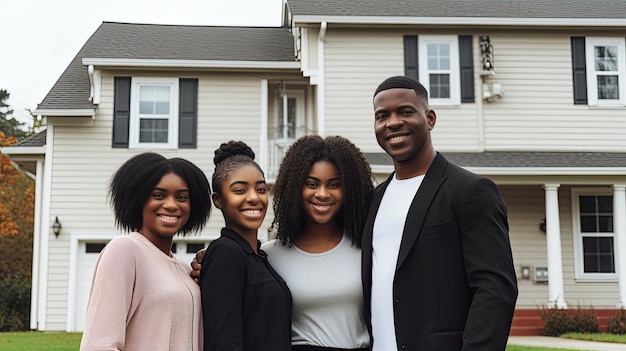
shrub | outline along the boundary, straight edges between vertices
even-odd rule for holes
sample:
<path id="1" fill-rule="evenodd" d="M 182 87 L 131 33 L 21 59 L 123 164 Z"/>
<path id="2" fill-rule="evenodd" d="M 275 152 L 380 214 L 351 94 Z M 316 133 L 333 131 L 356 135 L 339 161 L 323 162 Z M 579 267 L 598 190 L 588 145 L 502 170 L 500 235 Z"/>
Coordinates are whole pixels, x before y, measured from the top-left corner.
<path id="1" fill-rule="evenodd" d="M 551 336 L 559 336 L 565 333 L 572 331 L 572 321 L 569 317 L 565 309 L 555 308 L 549 308 L 543 307 L 539 313 L 544 322 L 544 328 L 546 335 Z"/>
<path id="2" fill-rule="evenodd" d="M 14 274 L 0 277 L 0 290 L 3 294 L 0 294 L 0 331 L 9 331 L 28 330 L 29 326 L 30 308 L 30 281 L 19 274 Z"/>
<path id="3" fill-rule="evenodd" d="M 597 315 L 592 308 L 588 309 L 579 308 L 569 310 L 557 308 L 549 308 L 543 307 L 539 313 L 544 322 L 544 330 L 547 336 L 559 336 L 563 334 L 572 332 L 579 333 L 599 333 L 599 324 Z"/>
<path id="4" fill-rule="evenodd" d="M 626 310 L 622 309 L 619 313 L 610 316 L 608 320 L 607 333 L 616 334 L 626 334 Z"/>
<path id="5" fill-rule="evenodd" d="M 572 319 L 573 332 L 584 333 L 599 333 L 599 325 L 598 318 L 595 312 L 591 309 L 583 309 L 579 308 L 571 310 L 570 314 L 570 318 Z"/>

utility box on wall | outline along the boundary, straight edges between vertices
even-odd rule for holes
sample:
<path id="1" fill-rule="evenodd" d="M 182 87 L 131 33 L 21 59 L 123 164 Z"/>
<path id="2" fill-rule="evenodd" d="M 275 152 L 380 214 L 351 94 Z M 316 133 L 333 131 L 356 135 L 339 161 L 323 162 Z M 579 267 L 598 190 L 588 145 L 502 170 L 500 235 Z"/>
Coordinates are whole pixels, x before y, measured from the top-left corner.
<path id="1" fill-rule="evenodd" d="M 548 282 L 548 268 L 546 267 L 535 267 L 534 273 L 534 283 L 537 284 L 547 284 Z"/>

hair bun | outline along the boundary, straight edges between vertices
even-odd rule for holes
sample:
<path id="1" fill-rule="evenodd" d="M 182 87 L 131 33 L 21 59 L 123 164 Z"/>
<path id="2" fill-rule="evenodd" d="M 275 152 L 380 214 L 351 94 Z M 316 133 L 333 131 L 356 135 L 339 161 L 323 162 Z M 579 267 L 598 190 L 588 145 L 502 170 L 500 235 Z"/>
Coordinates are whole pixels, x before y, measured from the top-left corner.
<path id="1" fill-rule="evenodd" d="M 247 144 L 242 141 L 234 141 L 232 140 L 226 143 L 222 143 L 219 148 L 215 150 L 214 163 L 217 167 L 218 164 L 231 157 L 239 155 L 246 156 L 254 160 L 255 158 L 255 154 L 251 148 Z"/>

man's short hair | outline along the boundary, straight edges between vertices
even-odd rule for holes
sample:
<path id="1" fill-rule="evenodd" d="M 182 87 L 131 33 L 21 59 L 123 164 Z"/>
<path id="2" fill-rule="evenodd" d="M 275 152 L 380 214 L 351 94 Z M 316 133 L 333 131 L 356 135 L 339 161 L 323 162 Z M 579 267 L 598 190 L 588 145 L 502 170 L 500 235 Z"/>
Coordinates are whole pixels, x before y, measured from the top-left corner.
<path id="1" fill-rule="evenodd" d="M 418 97 L 421 97 L 428 101 L 428 93 L 424 86 L 419 82 L 413 78 L 405 76 L 394 76 L 389 78 L 388 78 L 379 85 L 375 91 L 374 97 L 380 92 L 385 90 L 398 88 L 411 89 L 415 91 Z"/>

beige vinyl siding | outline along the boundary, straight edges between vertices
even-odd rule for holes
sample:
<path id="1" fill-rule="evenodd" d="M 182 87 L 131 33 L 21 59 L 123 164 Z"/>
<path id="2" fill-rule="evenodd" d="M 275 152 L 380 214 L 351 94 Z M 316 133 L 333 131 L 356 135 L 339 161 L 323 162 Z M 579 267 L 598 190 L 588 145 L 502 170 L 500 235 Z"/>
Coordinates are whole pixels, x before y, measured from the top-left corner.
<path id="1" fill-rule="evenodd" d="M 70 244 L 71 233 L 116 233 L 112 211 L 108 203 L 107 192 L 110 178 L 120 165 L 135 154 L 150 150 L 141 149 L 111 148 L 113 89 L 113 76 L 179 77 L 175 74 L 142 72 L 127 72 L 103 73 L 101 102 L 92 126 L 56 126 L 54 130 L 53 179 L 51 193 L 51 217 L 58 216 L 63 228 L 58 238 L 51 236 L 49 250 L 48 290 L 46 330 L 65 330 L 67 318 Z M 261 76 L 250 75 L 198 73 L 184 75 L 199 79 L 198 95 L 198 141 L 196 149 L 154 150 L 167 157 L 183 157 L 193 162 L 202 169 L 210 182 L 214 168 L 213 163 L 214 150 L 222 143 L 232 139 L 245 141 L 256 153 L 259 160 L 261 119 Z M 213 207 L 210 221 L 200 235 L 191 235 L 189 239 L 206 241 L 218 237 L 220 228 L 224 225 L 221 212 Z M 259 239 L 267 241 L 267 229 L 273 217 L 270 205 L 264 224 L 259 232 Z"/>
<path id="2" fill-rule="evenodd" d="M 483 29 L 426 31 L 418 29 L 405 29 L 352 30 L 328 26 L 325 43 L 326 134 L 341 134 L 351 139 L 366 152 L 380 152 L 373 136 L 372 105 L 372 94 L 378 84 L 388 76 L 404 74 L 403 35 L 446 35 L 471 34 L 474 38 L 474 55 L 475 103 L 464 103 L 458 106 L 432 106 L 438 117 L 433 133 L 434 146 L 441 151 L 480 151 L 484 148 L 489 151 L 515 150 L 520 151 L 622 151 L 626 146 L 626 108 L 597 108 L 573 104 L 570 32 L 546 30 L 524 31 Z M 481 66 L 478 39 L 479 35 L 489 35 L 493 46 L 496 76 L 480 78 Z M 482 101 L 482 82 L 503 84 L 504 96 L 491 102 Z M 623 33 L 611 32 L 597 33 L 591 32 L 578 35 L 623 37 Z M 480 139 L 482 127 L 485 141 Z"/>
<path id="3" fill-rule="evenodd" d="M 586 105 L 574 105 L 573 100 L 571 51 L 570 46 L 570 33 L 549 31 L 524 32 L 498 32 L 489 33 L 494 50 L 496 76 L 485 79 L 489 82 L 501 83 L 505 92 L 503 98 L 490 103 L 485 103 L 485 140 L 487 150 L 588 151 L 623 151 L 626 146 L 626 108 L 593 108 Z M 576 35 L 614 36 L 623 37 L 623 33 L 580 33 Z"/>
<path id="4" fill-rule="evenodd" d="M 412 30 L 360 30 L 336 29 L 329 25 L 326 37 L 325 55 L 326 79 L 326 135 L 340 134 L 352 140 L 365 152 L 381 152 L 375 139 L 373 129 L 373 113 L 372 100 L 375 89 L 384 79 L 396 75 L 404 75 L 404 61 L 403 34 L 441 34 L 440 32 L 418 33 Z M 436 149 L 443 151 L 477 151 L 479 147 L 478 136 L 478 117 L 475 104 L 462 104 L 459 106 L 438 108 L 434 105 L 438 118 L 433 133 L 433 139 Z"/>

